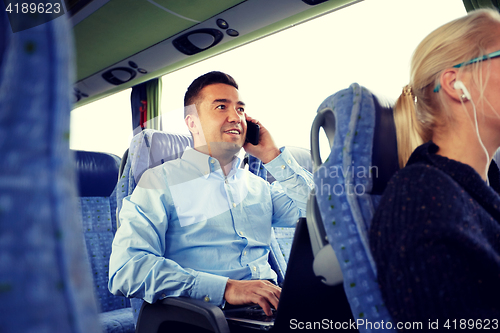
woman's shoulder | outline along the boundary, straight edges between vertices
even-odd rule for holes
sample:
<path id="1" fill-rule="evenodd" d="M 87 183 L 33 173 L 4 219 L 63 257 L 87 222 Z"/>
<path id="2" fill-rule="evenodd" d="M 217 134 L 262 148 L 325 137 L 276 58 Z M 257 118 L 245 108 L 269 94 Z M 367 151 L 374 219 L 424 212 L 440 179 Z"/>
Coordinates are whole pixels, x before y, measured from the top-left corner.
<path id="1" fill-rule="evenodd" d="M 407 166 L 397 172 L 390 180 L 384 193 L 384 197 L 393 192 L 406 191 L 410 192 L 435 191 L 439 192 L 444 191 L 456 190 L 460 191 L 461 187 L 450 175 L 430 163 L 416 163 Z"/>
<path id="2" fill-rule="evenodd" d="M 432 221 L 434 227 L 440 227 L 446 225 L 450 218 L 458 221 L 460 216 L 467 215 L 472 203 L 470 195 L 448 174 L 431 164 L 417 163 L 403 168 L 392 177 L 386 188 L 375 213 L 371 226 L 373 230 L 389 228 L 397 233 L 403 232 L 408 229 L 417 229 L 422 227 L 422 221 Z"/>

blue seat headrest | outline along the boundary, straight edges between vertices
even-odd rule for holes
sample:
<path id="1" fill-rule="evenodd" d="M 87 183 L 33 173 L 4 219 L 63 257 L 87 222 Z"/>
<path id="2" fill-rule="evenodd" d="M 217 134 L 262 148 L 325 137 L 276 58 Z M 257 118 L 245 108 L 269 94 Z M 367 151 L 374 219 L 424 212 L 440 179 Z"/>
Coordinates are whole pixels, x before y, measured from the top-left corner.
<path id="1" fill-rule="evenodd" d="M 120 158 L 112 154 L 83 151 L 76 151 L 76 169 L 78 182 L 79 196 L 82 197 L 107 197 L 111 195 L 117 183 L 120 163 Z"/>
<path id="2" fill-rule="evenodd" d="M 371 176 L 372 182 L 372 189 L 366 193 L 374 195 L 381 195 L 385 189 L 388 182 L 395 172 L 399 170 L 396 131 L 393 116 L 393 103 L 385 99 L 378 97 L 365 88 L 361 87 L 357 83 L 353 83 L 349 88 L 338 92 L 330 96 L 321 104 L 313 124 L 311 132 L 311 148 L 314 166 L 319 168 L 322 164 L 319 152 L 319 131 L 321 127 L 327 136 L 331 147 L 334 147 L 334 140 L 338 135 L 337 121 L 350 122 L 356 121 L 347 119 L 339 120 L 342 114 L 337 114 L 332 110 L 335 108 L 334 104 L 342 108 L 347 108 L 350 113 L 354 107 L 353 100 L 346 96 L 351 96 L 354 91 L 362 93 L 367 104 L 361 106 L 362 110 L 359 112 L 368 112 L 369 119 L 369 126 L 364 133 L 369 133 L 372 142 L 371 161 L 370 167 L 376 169 L 376 174 Z"/>
<path id="3" fill-rule="evenodd" d="M 165 162 L 181 157 L 185 149 L 193 146 L 192 137 L 189 135 L 169 133 L 157 130 L 150 129 L 146 129 L 133 137 L 130 146 L 128 159 L 130 159 L 132 173 L 135 178 L 135 182 L 139 183 L 140 178 L 146 170 L 162 164 Z"/>

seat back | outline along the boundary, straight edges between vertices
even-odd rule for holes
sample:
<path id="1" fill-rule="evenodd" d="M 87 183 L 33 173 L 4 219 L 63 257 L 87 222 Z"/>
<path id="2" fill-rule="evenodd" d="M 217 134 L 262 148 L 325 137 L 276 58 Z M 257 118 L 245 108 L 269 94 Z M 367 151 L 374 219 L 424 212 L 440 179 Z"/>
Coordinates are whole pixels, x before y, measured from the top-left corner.
<path id="1" fill-rule="evenodd" d="M 179 158 L 187 147 L 193 147 L 193 142 L 192 137 L 188 135 L 167 133 L 162 131 L 151 129 L 145 129 L 133 137 L 131 141 L 129 149 L 125 152 L 121 162 L 119 178 L 117 190 L 117 212 L 121 210 L 122 201 L 126 196 L 131 195 L 143 173 L 148 169 L 163 164 L 164 162 Z M 117 215 L 117 227 L 119 227 L 118 213 Z"/>
<path id="2" fill-rule="evenodd" d="M 162 164 L 163 163 L 180 157 L 186 148 L 193 146 L 192 137 L 188 135 L 167 133 L 162 131 L 151 129 L 145 129 L 132 138 L 129 149 L 125 153 L 121 162 L 119 178 L 116 194 L 117 199 L 116 222 L 118 228 L 120 226 L 119 219 L 119 212 L 122 206 L 122 199 L 131 194 L 137 185 L 142 174 L 148 169 Z M 143 301 L 143 299 L 131 298 L 130 302 L 132 309 L 135 323 L 137 323 L 138 318 Z"/>
<path id="3" fill-rule="evenodd" d="M 312 141 L 313 159 L 315 166 L 314 175 L 316 198 L 324 228 L 340 264 L 344 281 L 344 287 L 355 320 L 362 319 L 372 322 L 390 321 L 391 317 L 385 307 L 376 278 L 376 268 L 368 245 L 368 232 L 374 213 L 387 182 L 398 169 L 397 148 L 394 123 L 392 117 L 392 109 L 390 105 L 378 99 L 366 89 L 353 83 L 349 88 L 338 92 L 328 98 L 320 105 L 315 123 L 320 121 L 331 142 L 331 153 L 323 164 L 320 159 L 317 138 Z M 370 332 L 367 327 L 360 326 L 360 331 Z M 321 126 L 313 124 L 316 132 Z"/>
<path id="4" fill-rule="evenodd" d="M 77 208 L 73 198 L 77 197 L 73 155 L 69 151 L 70 90 L 72 81 L 72 45 L 67 15 L 23 31 L 12 33 L 6 10 L 1 10 L 0 15 L 0 139 L 1 164 L 0 185 L 0 312 L 1 332 L 101 332 L 89 269 L 84 248 L 81 227 L 77 218 Z M 28 21 L 36 16 L 25 15 L 22 19 Z"/>
<path id="5" fill-rule="evenodd" d="M 105 312 L 130 307 L 130 303 L 126 297 L 112 295 L 108 290 L 109 268 L 109 260 L 113 238 L 116 231 L 116 188 L 118 177 L 118 171 L 121 159 L 112 154 L 82 151 L 75 151 L 76 165 L 79 187 L 79 196 L 78 200 L 81 210 L 83 231 L 94 282 L 94 288 L 100 304 L 100 311 Z"/>

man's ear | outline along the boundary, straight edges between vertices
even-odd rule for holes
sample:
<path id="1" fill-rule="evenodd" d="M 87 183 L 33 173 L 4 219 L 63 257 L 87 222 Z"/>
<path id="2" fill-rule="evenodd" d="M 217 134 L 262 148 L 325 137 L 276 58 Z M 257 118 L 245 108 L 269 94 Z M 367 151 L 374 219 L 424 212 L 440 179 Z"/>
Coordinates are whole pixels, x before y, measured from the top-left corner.
<path id="1" fill-rule="evenodd" d="M 189 130 L 193 136 L 193 137 L 200 134 L 201 130 L 201 126 L 198 115 L 198 110 L 196 104 L 192 104 L 185 107 L 186 111 L 187 114 L 185 118 L 185 122 Z"/>
<path id="2" fill-rule="evenodd" d="M 193 114 L 188 114 L 185 118 L 185 122 L 188 128 L 192 135 L 193 140 L 193 144 L 195 148 L 206 147 L 207 145 L 203 132 L 203 129 L 199 118 L 197 113 Z M 208 154 L 210 154 L 210 149 L 208 146 Z"/>
<path id="3" fill-rule="evenodd" d="M 185 118 L 185 122 L 189 130 L 192 134 L 193 136 L 199 134 L 200 130 L 198 127 L 199 123 L 199 121 L 197 122 L 195 118 L 196 118 L 196 116 L 192 114 L 188 114 Z"/>
<path id="4" fill-rule="evenodd" d="M 458 80 L 458 69 L 454 68 L 451 68 L 446 70 L 441 74 L 440 79 L 441 88 L 448 97 L 454 101 L 461 103 L 462 99 L 463 91 L 455 88 L 455 84 Z"/>

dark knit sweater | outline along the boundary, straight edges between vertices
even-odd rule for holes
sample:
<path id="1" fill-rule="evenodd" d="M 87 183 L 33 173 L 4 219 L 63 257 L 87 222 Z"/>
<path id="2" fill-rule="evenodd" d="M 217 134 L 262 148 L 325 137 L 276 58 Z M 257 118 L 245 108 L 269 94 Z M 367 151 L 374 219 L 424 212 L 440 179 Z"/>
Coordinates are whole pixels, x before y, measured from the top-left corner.
<path id="1" fill-rule="evenodd" d="M 443 326 L 447 320 L 476 318 L 500 320 L 500 196 L 482 180 L 478 173 L 469 166 L 436 154 L 440 148 L 431 141 L 415 149 L 406 167 L 399 171 L 389 182 L 373 220 L 370 231 L 370 246 L 377 266 L 379 282 L 384 300 L 395 322 L 421 321 L 426 332 L 429 320 L 439 319 L 439 331 L 453 331 L 453 326 L 446 330 Z M 494 188 L 498 183 L 498 169 L 495 164 L 495 170 L 490 176 Z"/>

